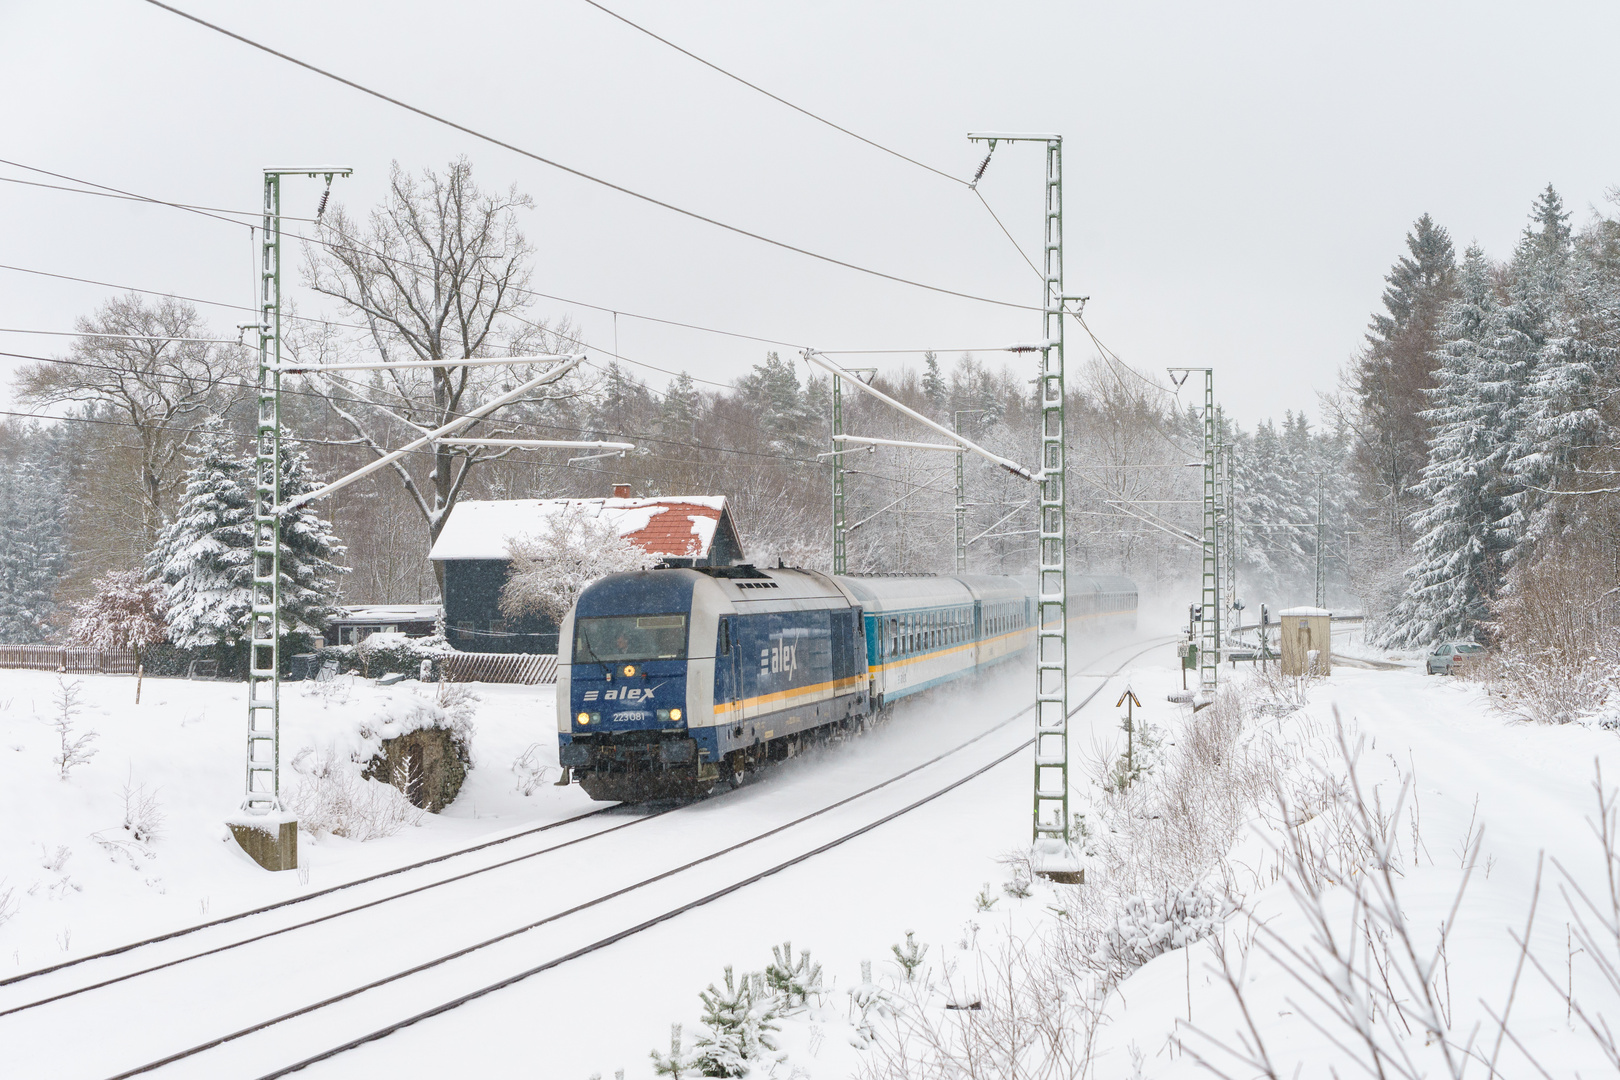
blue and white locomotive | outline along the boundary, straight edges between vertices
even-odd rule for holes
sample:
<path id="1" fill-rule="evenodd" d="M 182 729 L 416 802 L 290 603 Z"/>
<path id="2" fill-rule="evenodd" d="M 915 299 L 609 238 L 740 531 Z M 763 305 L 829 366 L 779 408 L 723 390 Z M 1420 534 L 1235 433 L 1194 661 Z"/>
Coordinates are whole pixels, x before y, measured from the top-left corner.
<path id="1" fill-rule="evenodd" d="M 593 799 L 628 801 L 701 795 L 723 781 L 738 785 L 749 769 L 798 754 L 810 741 L 854 729 L 898 698 L 970 676 L 1028 652 L 1034 641 L 1033 587 L 1011 577 L 837 577 L 800 569 L 741 567 L 671 567 L 611 575 L 588 586 L 560 628 L 557 700 L 561 764 Z M 1070 576 L 1068 610 L 1072 629 L 1100 631 L 1135 627 L 1137 587 L 1125 578 Z"/>

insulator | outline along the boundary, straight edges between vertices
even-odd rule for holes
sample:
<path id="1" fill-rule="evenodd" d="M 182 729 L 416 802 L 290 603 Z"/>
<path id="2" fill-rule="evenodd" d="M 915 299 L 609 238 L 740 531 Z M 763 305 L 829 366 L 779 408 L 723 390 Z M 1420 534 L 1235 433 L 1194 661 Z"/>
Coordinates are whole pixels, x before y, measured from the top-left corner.
<path id="1" fill-rule="evenodd" d="M 976 185 L 984 174 L 987 168 L 993 154 L 993 148 L 985 157 L 979 166 L 974 176 L 972 183 Z"/>
<path id="2" fill-rule="evenodd" d="M 317 219 L 321 218 L 327 205 L 330 193 L 330 186 L 322 192 L 317 208 L 316 213 Z"/>

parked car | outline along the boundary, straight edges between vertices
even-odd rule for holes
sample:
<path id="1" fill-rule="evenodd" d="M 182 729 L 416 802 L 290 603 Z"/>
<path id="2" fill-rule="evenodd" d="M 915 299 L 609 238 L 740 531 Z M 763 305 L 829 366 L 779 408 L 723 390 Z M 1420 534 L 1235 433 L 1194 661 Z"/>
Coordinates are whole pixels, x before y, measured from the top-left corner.
<path id="1" fill-rule="evenodd" d="M 1440 642 L 1426 658 L 1426 674 L 1453 674 L 1466 657 L 1484 652 L 1484 647 L 1474 642 Z"/>

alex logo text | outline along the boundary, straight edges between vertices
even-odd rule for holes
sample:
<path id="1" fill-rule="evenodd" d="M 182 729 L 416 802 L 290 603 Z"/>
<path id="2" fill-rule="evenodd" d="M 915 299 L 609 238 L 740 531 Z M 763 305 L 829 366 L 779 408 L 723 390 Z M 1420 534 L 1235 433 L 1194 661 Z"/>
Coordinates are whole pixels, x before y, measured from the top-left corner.
<path id="1" fill-rule="evenodd" d="M 797 646 L 781 642 L 767 649 L 761 649 L 760 675 L 785 674 L 791 677 L 797 668 Z"/>
<path id="2" fill-rule="evenodd" d="M 628 702 L 653 700 L 655 696 L 655 691 L 658 687 L 628 687 L 620 689 L 610 689 L 605 691 L 591 690 L 584 692 L 583 701 L 590 702 L 601 700 L 606 701 L 624 701 Z"/>

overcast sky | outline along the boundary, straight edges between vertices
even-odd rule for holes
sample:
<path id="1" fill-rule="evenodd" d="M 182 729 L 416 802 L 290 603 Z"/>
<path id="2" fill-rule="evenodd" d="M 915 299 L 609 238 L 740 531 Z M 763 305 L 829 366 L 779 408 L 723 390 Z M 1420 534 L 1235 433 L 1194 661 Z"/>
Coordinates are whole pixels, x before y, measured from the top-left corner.
<path id="1" fill-rule="evenodd" d="M 1090 297 L 1087 319 L 1104 342 L 1143 371 L 1178 364 L 1215 366 L 1218 397 L 1243 424 L 1315 404 L 1355 349 L 1409 224 L 1427 210 L 1463 245 L 1507 256 L 1535 194 L 1550 181 L 1585 221 L 1620 180 L 1620 81 L 1614 76 L 1620 5 L 1612 3 L 890 3 L 607 0 L 607 6 L 777 94 L 941 170 L 969 177 L 983 153 L 964 138 L 969 129 L 1052 131 L 1065 136 L 1067 292 Z M 535 288 L 591 304 L 828 349 L 979 348 L 1039 336 L 1037 314 L 912 289 L 787 253 L 648 206 L 364 96 L 136 0 L 0 0 L 0 158 L 161 198 L 231 208 L 256 208 L 264 166 L 350 165 L 333 198 L 360 212 L 380 200 L 392 160 L 415 170 L 467 155 L 486 188 L 516 185 L 537 203 L 522 224 L 538 250 Z M 578 0 L 354 3 L 175 0 L 177 7 L 531 151 L 726 222 L 867 267 L 991 298 L 1038 303 L 1040 283 L 968 190 L 823 127 L 722 77 Z M 173 210 L 0 183 L 0 263 L 231 303 L 255 302 L 248 229 Z M 768 345 L 619 318 L 618 351 L 632 359 L 726 383 L 762 357 Z M 110 290 L 0 270 L 0 327 L 66 331 Z M 980 189 L 1028 250 L 1039 245 L 1041 157 L 1037 146 L 1001 147 Z M 530 316 L 573 318 L 596 348 L 613 349 L 613 318 L 587 308 L 537 301 Z M 0 350 L 48 355 L 65 352 L 68 339 L 3 333 Z M 287 184 L 285 212 L 311 213 L 320 189 L 303 179 Z M 289 274 L 290 293 L 307 312 L 320 306 Z M 205 307 L 221 330 L 250 316 Z M 0 177 L 49 179 L 0 164 Z M 20 361 L 0 358 L 5 383 Z"/>

